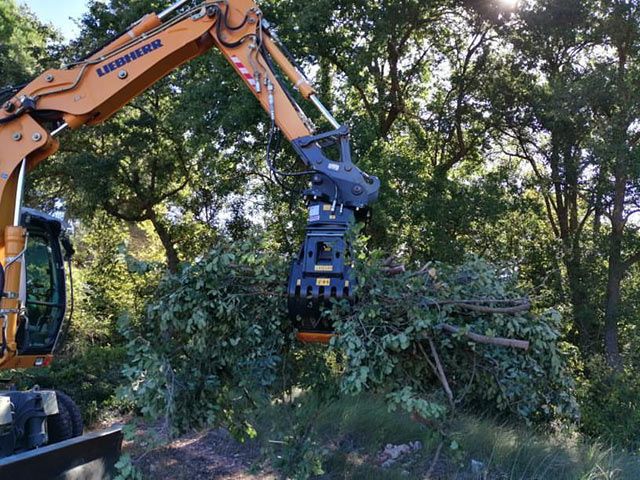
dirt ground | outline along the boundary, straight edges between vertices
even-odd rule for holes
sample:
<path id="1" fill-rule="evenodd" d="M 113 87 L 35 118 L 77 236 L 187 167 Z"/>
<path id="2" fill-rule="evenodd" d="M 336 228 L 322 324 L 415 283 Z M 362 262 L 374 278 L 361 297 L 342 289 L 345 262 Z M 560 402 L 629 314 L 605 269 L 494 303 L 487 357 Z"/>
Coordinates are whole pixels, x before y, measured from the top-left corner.
<path id="1" fill-rule="evenodd" d="M 131 450 L 135 460 L 135 465 L 143 474 L 145 479 L 162 480 L 166 479 L 179 480 L 275 480 L 279 477 L 272 473 L 258 472 L 264 469 L 264 465 L 259 465 L 260 457 L 259 447 L 253 442 L 240 443 L 233 439 L 226 431 L 220 429 L 182 437 L 165 446 L 143 453 L 135 454 L 136 448 L 125 444 L 125 450 Z M 498 480 L 506 477 L 498 475 L 474 475 L 467 472 L 462 472 L 445 458 L 441 456 L 433 465 L 433 457 L 421 458 L 418 454 L 412 459 L 424 465 L 419 477 L 434 480 Z M 329 480 L 334 478 L 330 473 L 318 478 L 322 480 Z M 410 478 L 416 474 L 415 468 L 411 474 L 407 471 L 405 477 Z M 376 463 L 374 458 L 366 460 Z M 377 477 L 374 472 L 372 480 Z"/>
<path id="2" fill-rule="evenodd" d="M 261 457 L 259 443 L 248 441 L 244 443 L 236 441 L 225 429 L 215 429 L 183 436 L 167 444 L 153 447 L 145 444 L 149 438 L 158 435 L 159 429 L 142 424 L 136 429 L 135 441 L 125 441 L 122 451 L 130 454 L 135 465 L 145 479 L 162 480 L 277 480 L 277 476 L 272 473 Z M 399 459 L 396 467 L 403 471 L 403 477 L 437 480 L 501 480 L 508 477 L 495 473 L 472 474 L 468 468 L 461 468 L 444 455 L 436 454 L 434 459 L 433 452 L 416 451 Z M 367 463 L 374 468 L 369 471 L 371 479 L 387 477 L 379 457 L 365 456 L 353 464 Z M 99 428 L 125 423 L 125 418 L 102 422 Z M 336 477 L 329 472 L 318 479 L 330 480 Z M 348 452 L 352 450 L 348 445 L 342 444 L 338 447 L 341 451 Z"/>
<path id="3" fill-rule="evenodd" d="M 225 430 L 212 430 L 207 432 L 189 435 L 180 438 L 167 445 L 138 455 L 133 454 L 135 464 L 143 474 L 145 478 L 154 479 L 173 479 L 177 480 L 186 479 L 247 480 L 276 480 L 274 475 L 262 473 L 251 473 L 259 459 L 260 455 L 258 446 L 252 442 L 242 443 L 235 441 Z"/>
<path id="4" fill-rule="evenodd" d="M 215 429 L 184 435 L 166 444 L 162 443 L 162 429 L 142 422 L 133 422 L 137 424 L 133 441 L 123 441 L 123 452 L 130 455 L 136 468 L 143 474 L 144 479 L 159 480 L 276 480 L 276 476 L 270 473 L 261 462 L 259 444 L 250 441 L 243 443 L 236 441 L 225 429 Z M 106 418 L 94 425 L 94 430 L 99 430 L 118 425 L 131 424 L 132 417 L 115 415 Z M 149 445 L 152 438 L 156 438 L 156 445 Z"/>

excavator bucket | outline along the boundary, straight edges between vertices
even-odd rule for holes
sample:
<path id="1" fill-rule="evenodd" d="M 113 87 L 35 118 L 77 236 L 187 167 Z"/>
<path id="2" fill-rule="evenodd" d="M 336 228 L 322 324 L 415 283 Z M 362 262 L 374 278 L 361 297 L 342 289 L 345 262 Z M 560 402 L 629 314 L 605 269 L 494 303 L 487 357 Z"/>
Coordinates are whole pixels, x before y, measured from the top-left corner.
<path id="1" fill-rule="evenodd" d="M 59 480 L 103 480 L 115 477 L 114 466 L 120 455 L 123 436 L 120 426 L 105 430 L 95 432 L 36 449 L 30 450 L 0 459 L 0 479 Z"/>

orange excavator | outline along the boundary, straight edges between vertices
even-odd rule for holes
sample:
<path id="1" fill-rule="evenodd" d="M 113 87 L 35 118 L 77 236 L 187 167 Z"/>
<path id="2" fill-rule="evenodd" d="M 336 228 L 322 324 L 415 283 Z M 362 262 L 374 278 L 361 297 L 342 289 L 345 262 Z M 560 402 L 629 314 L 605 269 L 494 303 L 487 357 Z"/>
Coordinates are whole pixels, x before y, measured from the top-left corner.
<path id="1" fill-rule="evenodd" d="M 103 123 L 133 98 L 184 63 L 217 47 L 268 115 L 271 139 L 277 127 L 291 143 L 305 168 L 294 173 L 277 170 L 267 149 L 266 160 L 273 177 L 308 177 L 309 183 L 303 194 L 309 213 L 304 243 L 292 265 L 288 283 L 288 308 L 296 323 L 298 339 L 305 342 L 328 342 L 333 327 L 319 313 L 329 298 L 350 299 L 355 280 L 352 275 L 351 247 L 345 235 L 354 222 L 367 216 L 368 207 L 378 196 L 379 180 L 361 171 L 351 159 L 348 127 L 340 124 L 319 100 L 314 89 L 253 0 L 216 0 L 193 5 L 189 0 L 181 0 L 159 13 L 150 13 L 131 25 L 127 31 L 86 57 L 57 69 L 47 70 L 27 84 L 0 90 L 0 322 L 0 369 L 43 367 L 51 363 L 65 315 L 66 302 L 64 261 L 69 260 L 74 250 L 56 218 L 22 206 L 26 173 L 57 151 L 62 131 Z M 33 389 L 29 391 L 0 391 L 0 478 L 63 478 L 70 469 L 87 468 L 83 478 L 105 478 L 120 445 L 120 431 L 82 435 L 82 423 L 77 406 L 62 392 Z M 318 109 L 331 128 L 320 132 L 288 90 L 287 82 Z"/>

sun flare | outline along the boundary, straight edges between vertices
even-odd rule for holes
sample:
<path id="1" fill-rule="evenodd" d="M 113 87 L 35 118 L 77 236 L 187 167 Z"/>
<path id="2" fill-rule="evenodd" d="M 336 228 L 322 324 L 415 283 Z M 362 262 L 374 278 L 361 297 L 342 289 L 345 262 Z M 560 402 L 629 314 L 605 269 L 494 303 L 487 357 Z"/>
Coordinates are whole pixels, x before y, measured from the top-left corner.
<path id="1" fill-rule="evenodd" d="M 517 8 L 520 2 L 520 0 L 499 0 L 499 3 L 504 7 L 510 10 L 515 9 Z"/>

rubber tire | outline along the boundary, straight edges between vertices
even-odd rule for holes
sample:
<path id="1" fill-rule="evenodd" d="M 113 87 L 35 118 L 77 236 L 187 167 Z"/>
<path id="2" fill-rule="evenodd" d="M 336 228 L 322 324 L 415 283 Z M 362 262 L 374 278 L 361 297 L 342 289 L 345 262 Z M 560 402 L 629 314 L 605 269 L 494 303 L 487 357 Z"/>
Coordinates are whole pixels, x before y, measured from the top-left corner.
<path id="1" fill-rule="evenodd" d="M 58 414 L 47 416 L 47 422 L 48 444 L 54 444 L 69 439 L 73 437 L 73 427 L 70 414 L 64 404 L 58 401 Z"/>
<path id="2" fill-rule="evenodd" d="M 72 437 L 82 436 L 83 432 L 83 422 L 81 412 L 79 408 L 72 398 L 63 392 L 59 391 L 56 391 L 56 395 L 58 400 L 58 404 L 61 405 L 65 408 L 69 415 L 72 427 Z"/>

